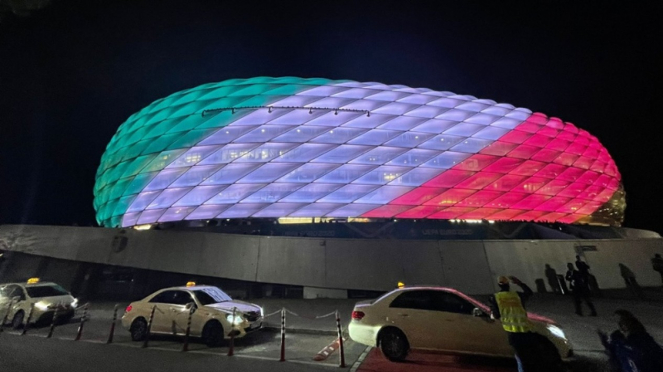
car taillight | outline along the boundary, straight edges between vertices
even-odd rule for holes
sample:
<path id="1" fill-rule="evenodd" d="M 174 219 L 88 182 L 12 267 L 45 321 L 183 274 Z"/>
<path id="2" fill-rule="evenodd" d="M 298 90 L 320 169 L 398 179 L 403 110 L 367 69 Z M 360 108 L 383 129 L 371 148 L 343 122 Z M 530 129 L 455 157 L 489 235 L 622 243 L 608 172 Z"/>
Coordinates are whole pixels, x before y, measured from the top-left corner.
<path id="1" fill-rule="evenodd" d="M 132 305 L 128 305 L 125 310 L 126 313 L 127 311 L 127 313 L 131 311 L 132 309 Z"/>
<path id="2" fill-rule="evenodd" d="M 365 315 L 365 313 L 361 311 L 353 311 L 352 314 L 352 319 L 359 320 L 361 320 Z"/>

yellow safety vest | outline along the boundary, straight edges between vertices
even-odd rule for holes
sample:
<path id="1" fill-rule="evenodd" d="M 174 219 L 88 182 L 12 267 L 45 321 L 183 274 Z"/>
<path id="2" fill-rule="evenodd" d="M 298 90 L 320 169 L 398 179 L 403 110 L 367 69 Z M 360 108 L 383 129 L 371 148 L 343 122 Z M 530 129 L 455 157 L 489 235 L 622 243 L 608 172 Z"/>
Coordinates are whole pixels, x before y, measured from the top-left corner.
<path id="1" fill-rule="evenodd" d="M 527 315 L 527 313 L 523 306 L 520 298 L 518 294 L 514 292 L 499 292 L 494 295 L 500 312 L 502 325 L 505 331 L 516 333 L 523 333 L 531 331 L 532 327 Z"/>

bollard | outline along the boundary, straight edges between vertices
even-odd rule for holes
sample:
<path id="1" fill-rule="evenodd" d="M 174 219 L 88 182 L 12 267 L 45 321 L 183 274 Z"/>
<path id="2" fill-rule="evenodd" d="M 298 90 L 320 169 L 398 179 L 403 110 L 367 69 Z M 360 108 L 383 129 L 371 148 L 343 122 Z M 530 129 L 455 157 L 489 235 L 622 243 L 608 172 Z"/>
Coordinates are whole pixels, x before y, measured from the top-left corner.
<path id="1" fill-rule="evenodd" d="M 30 308 L 26 322 L 22 332 L 21 335 L 25 335 L 27 332 L 32 316 L 34 308 L 34 303 L 31 303 Z"/>
<path id="2" fill-rule="evenodd" d="M 232 319 L 231 324 L 230 340 L 229 347 L 228 356 L 233 356 L 234 354 L 234 345 L 235 329 L 235 325 L 236 307 L 233 307 Z"/>
<path id="3" fill-rule="evenodd" d="M 285 361 L 285 331 L 286 333 L 285 327 L 286 317 L 285 312 L 285 308 L 282 308 L 281 315 L 281 341 L 280 360 L 278 360 L 282 362 Z"/>
<path id="4" fill-rule="evenodd" d="M 182 349 L 183 352 L 189 351 L 188 350 L 189 339 L 192 317 L 193 312 L 194 314 L 195 308 L 195 304 L 191 303 L 192 306 L 189 310 L 189 312 L 187 326 L 185 334 L 184 343 Z"/>
<path id="5" fill-rule="evenodd" d="M 344 352 L 343 339 L 342 329 L 339 312 L 336 309 L 336 319 L 338 332 L 339 348 L 339 366 L 340 368 L 344 368 L 346 367 L 345 362 Z"/>
<path id="6" fill-rule="evenodd" d="M 150 315 L 149 320 L 147 326 L 147 331 L 144 342 L 142 346 L 142 348 L 146 348 L 148 347 L 148 343 L 151 331 L 151 327 L 154 315 L 156 309 L 156 305 L 153 305 Z"/>
<path id="7" fill-rule="evenodd" d="M 106 343 L 108 344 L 112 343 L 116 324 L 117 314 L 119 305 L 117 304 L 115 304 L 114 308 L 114 312 L 110 329 L 109 336 Z"/>
<path id="8" fill-rule="evenodd" d="M 46 338 L 51 338 L 53 335 L 54 330 L 57 319 L 59 308 L 57 305 L 53 315 L 52 321 L 50 327 L 49 332 Z"/>
<path id="9" fill-rule="evenodd" d="M 9 305 L 0 325 L 0 333 L 2 333 L 4 329 L 4 325 L 6 324 L 10 313 L 13 306 L 13 302 L 14 300 L 13 297 L 10 301 Z"/>
<path id="10" fill-rule="evenodd" d="M 85 304 L 84 307 L 83 315 L 81 316 L 81 320 L 76 337 L 75 337 L 74 341 L 77 341 L 81 339 L 82 333 L 84 326 L 85 321 L 86 323 L 87 314 L 89 303 L 87 304 Z"/>

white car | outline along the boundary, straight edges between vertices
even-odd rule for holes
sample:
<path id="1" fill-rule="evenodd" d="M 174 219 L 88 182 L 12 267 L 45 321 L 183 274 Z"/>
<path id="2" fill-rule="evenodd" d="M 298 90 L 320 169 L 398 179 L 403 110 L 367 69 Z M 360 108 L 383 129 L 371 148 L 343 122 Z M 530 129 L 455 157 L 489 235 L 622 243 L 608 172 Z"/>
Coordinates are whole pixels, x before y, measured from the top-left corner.
<path id="1" fill-rule="evenodd" d="M 456 353 L 507 357 L 513 357 L 514 353 L 508 342 L 507 335 L 499 321 L 491 318 L 488 306 L 454 289 L 439 287 L 405 287 L 392 291 L 373 301 L 362 301 L 355 305 L 349 328 L 350 337 L 356 342 L 374 347 L 380 347 L 385 356 L 392 361 L 404 360 L 410 349 L 430 350 Z M 555 348 L 559 357 L 555 362 L 570 358 L 573 354 L 571 346 L 562 329 L 551 320 L 528 312 L 535 331 L 550 342 L 542 341 L 543 347 Z M 554 352 L 546 355 L 556 355 Z"/>
<path id="2" fill-rule="evenodd" d="M 14 283 L 0 284 L 0 322 L 3 320 L 10 322 L 13 328 L 17 329 L 27 324 L 30 308 L 34 306 L 32 312 L 30 323 L 50 323 L 57 309 L 58 315 L 56 319 L 59 322 L 67 322 L 74 316 L 78 301 L 67 291 L 58 284 L 50 282 L 41 282 L 36 278 L 32 278 L 26 283 Z"/>
<path id="3" fill-rule="evenodd" d="M 206 344 L 210 346 L 218 345 L 223 339 L 230 338 L 231 334 L 236 338 L 240 338 L 251 332 L 262 328 L 263 316 L 263 310 L 260 306 L 246 302 L 233 299 L 220 289 L 213 286 L 193 285 L 162 289 L 139 301 L 133 302 L 127 307 L 122 318 L 122 326 L 131 333 L 132 340 L 137 341 L 144 340 L 147 335 L 149 318 L 153 307 L 156 306 L 151 326 L 150 333 L 176 335 L 185 335 L 190 310 L 193 310 L 191 322 L 190 337 L 201 337 Z M 235 314 L 233 319 L 233 309 L 235 309 Z"/>

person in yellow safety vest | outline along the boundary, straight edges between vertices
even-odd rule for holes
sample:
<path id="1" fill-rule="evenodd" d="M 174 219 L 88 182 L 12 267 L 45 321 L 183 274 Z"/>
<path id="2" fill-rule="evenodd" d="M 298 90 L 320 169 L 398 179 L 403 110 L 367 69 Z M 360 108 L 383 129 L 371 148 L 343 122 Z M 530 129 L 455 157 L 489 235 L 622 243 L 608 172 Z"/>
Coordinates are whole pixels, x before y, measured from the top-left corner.
<path id="1" fill-rule="evenodd" d="M 529 320 L 525 309 L 523 303 L 532 296 L 533 292 L 528 286 L 515 277 L 510 277 L 500 276 L 498 279 L 498 284 L 500 291 L 490 298 L 490 302 L 492 313 L 492 317 L 501 321 L 503 328 L 508 334 L 509 344 L 513 347 L 518 365 L 518 372 L 541 371 L 533 345 L 537 342 L 532 331 L 532 326 Z M 509 279 L 521 288 L 523 292 L 514 292 L 510 291 Z"/>

